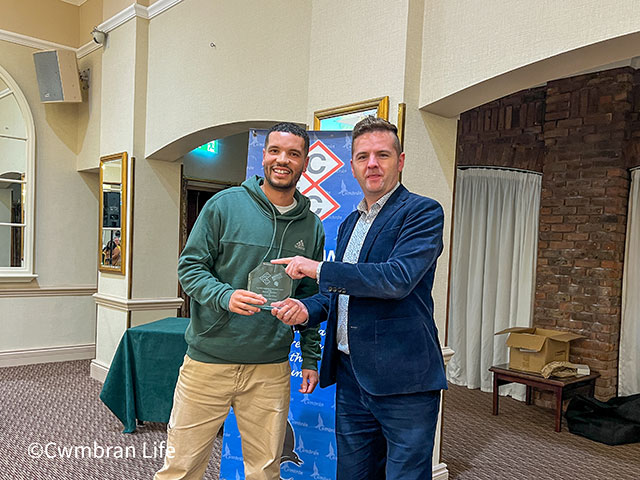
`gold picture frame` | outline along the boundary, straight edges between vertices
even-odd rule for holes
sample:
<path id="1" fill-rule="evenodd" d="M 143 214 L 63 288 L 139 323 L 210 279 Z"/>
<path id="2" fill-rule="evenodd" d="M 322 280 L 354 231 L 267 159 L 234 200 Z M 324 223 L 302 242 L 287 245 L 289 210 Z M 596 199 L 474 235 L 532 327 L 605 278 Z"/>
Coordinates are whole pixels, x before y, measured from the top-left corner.
<path id="1" fill-rule="evenodd" d="M 314 112 L 314 130 L 352 130 L 354 125 L 360 120 L 368 115 L 375 115 L 388 121 L 389 109 L 389 96 L 385 96 L 337 107 L 320 110 Z"/>
<path id="2" fill-rule="evenodd" d="M 124 275 L 126 270 L 126 247 L 127 201 L 127 181 L 128 161 L 127 152 L 100 157 L 100 183 L 99 206 L 98 261 L 99 271 Z"/>

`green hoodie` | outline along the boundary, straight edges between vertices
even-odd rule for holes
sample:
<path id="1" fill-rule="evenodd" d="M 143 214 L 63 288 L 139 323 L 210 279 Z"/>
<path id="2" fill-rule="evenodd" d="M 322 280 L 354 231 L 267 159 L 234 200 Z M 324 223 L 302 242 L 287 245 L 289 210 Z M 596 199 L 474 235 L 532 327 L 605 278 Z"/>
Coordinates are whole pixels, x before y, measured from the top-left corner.
<path id="1" fill-rule="evenodd" d="M 250 364 L 279 363 L 287 360 L 294 335 L 291 327 L 282 323 L 268 311 L 261 311 L 249 317 L 228 312 L 229 301 L 234 289 L 247 289 L 248 274 L 262 262 L 281 257 L 300 255 L 317 260 L 322 260 L 324 244 L 324 232 L 319 218 L 309 210 L 310 201 L 296 190 L 294 194 L 298 205 L 286 214 L 280 214 L 270 202 L 260 187 L 263 181 L 261 177 L 255 176 L 248 179 L 239 187 L 230 188 L 217 194 L 206 203 L 193 227 L 178 263 L 178 276 L 183 289 L 191 298 L 191 319 L 185 335 L 188 346 L 187 354 L 195 360 L 208 363 L 227 363 Z M 320 356 L 320 336 L 317 328 L 301 330 L 302 368 L 315 370 Z M 317 284 L 312 278 L 293 281 L 293 298 L 303 298 L 317 293 Z"/>

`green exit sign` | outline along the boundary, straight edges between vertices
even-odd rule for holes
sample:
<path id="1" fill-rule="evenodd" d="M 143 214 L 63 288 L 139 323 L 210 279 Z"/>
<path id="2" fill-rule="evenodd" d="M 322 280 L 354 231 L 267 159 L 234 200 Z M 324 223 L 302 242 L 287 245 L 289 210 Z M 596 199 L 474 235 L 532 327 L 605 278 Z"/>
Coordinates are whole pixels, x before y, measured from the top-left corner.
<path id="1" fill-rule="evenodd" d="M 215 141 L 204 144 L 199 147 L 198 147 L 194 150 L 198 151 L 201 151 L 215 154 L 218 153 L 218 142 L 216 139 Z"/>

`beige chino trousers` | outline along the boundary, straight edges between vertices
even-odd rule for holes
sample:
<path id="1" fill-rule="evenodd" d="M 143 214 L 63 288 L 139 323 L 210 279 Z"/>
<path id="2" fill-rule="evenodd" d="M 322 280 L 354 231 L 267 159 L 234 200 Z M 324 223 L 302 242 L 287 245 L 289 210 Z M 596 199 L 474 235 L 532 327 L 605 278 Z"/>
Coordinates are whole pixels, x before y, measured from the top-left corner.
<path id="1" fill-rule="evenodd" d="M 242 449 L 246 480 L 280 480 L 280 461 L 286 429 L 290 395 L 290 368 L 289 361 L 277 364 L 211 364 L 196 361 L 185 355 L 174 394 L 173 406 L 168 427 L 167 449 L 175 449 L 172 458 L 166 454 L 163 467 L 154 476 L 154 480 L 201 479 L 209 462 L 215 438 L 230 410 L 233 407 L 242 441 Z"/>

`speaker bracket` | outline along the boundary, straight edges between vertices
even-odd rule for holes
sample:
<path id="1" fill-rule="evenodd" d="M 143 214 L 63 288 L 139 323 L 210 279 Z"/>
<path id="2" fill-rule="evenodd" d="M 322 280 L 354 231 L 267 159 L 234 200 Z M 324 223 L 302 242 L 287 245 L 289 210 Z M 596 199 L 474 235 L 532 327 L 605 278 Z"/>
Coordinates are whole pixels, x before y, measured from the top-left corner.
<path id="1" fill-rule="evenodd" d="M 82 70 L 79 72 L 79 76 L 81 88 L 84 92 L 85 91 L 89 90 L 90 82 L 90 68 L 89 68 Z"/>

